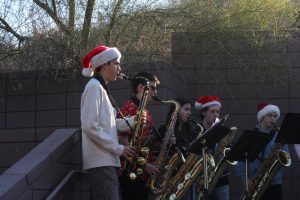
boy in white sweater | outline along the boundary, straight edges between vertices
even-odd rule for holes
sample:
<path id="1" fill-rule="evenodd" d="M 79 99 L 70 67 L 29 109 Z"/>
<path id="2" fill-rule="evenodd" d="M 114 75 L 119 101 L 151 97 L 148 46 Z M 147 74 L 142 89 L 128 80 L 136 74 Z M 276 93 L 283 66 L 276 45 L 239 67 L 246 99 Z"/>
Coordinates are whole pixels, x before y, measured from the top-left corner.
<path id="1" fill-rule="evenodd" d="M 111 103 L 107 86 L 107 83 L 117 80 L 117 77 L 121 70 L 120 65 L 120 61 L 121 55 L 117 48 L 112 48 L 104 46 L 97 46 L 85 56 L 82 60 L 84 67 L 82 72 L 84 76 L 93 77 L 86 85 L 81 98 L 81 117 L 82 139 L 82 149 L 83 167 L 88 173 L 90 184 L 91 199 L 114 200 L 119 200 L 119 194 L 118 169 L 120 166 L 120 156 L 130 160 L 135 154 L 134 150 L 127 146 L 119 144 L 118 139 L 117 130 L 119 131 L 129 130 L 129 127 L 123 119 L 116 119 L 116 112 Z M 132 125 L 134 121 L 134 115 L 126 120 Z"/>

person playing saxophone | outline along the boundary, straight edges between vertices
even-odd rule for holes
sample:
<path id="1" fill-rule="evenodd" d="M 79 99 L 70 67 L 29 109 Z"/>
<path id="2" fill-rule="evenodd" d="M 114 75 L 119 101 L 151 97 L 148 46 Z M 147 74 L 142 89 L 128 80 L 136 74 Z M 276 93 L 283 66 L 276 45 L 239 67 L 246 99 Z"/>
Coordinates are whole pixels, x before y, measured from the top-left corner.
<path id="1" fill-rule="evenodd" d="M 204 130 L 206 130 L 210 128 L 217 122 L 218 122 L 220 114 L 221 104 L 220 98 L 216 96 L 200 96 L 195 103 L 195 106 L 196 110 L 199 110 L 200 116 Z M 225 170 L 218 181 L 216 185 L 209 198 L 213 200 L 229 200 L 229 171 Z M 215 150 L 217 143 L 213 148 L 208 151 L 214 152 L 213 151 Z"/>
<path id="2" fill-rule="evenodd" d="M 275 143 L 276 136 L 278 131 L 277 127 L 275 125 L 280 116 L 280 111 L 278 106 L 270 104 L 264 103 L 258 104 L 258 114 L 257 112 L 258 125 L 253 129 L 260 132 L 270 134 L 271 139 L 270 141 L 254 161 L 248 163 L 248 187 L 250 192 L 255 187 L 254 182 L 250 181 L 252 177 L 253 179 L 261 167 L 263 162 L 267 156 L 270 152 Z M 269 186 L 267 188 L 261 199 L 266 200 L 272 199 L 273 200 L 282 200 L 283 195 L 282 186 L 282 181 L 283 177 L 282 170 L 281 167 L 275 174 L 272 179 Z M 244 183 L 245 171 L 245 163 L 240 161 L 236 168 L 236 173 Z M 286 144 L 282 147 L 284 151 L 288 152 L 288 148 Z"/>
<path id="3" fill-rule="evenodd" d="M 179 103 L 181 107 L 178 113 L 178 118 L 177 118 L 174 130 L 174 135 L 176 139 L 176 146 L 180 148 L 181 151 L 184 155 L 186 157 L 189 151 L 191 143 L 197 138 L 199 131 L 197 127 L 190 123 L 192 105 L 190 101 L 185 100 L 187 99 L 179 98 L 174 99 Z M 191 187 L 185 194 L 182 199 L 183 200 L 193 200 L 193 188 Z M 169 110 L 167 117 L 166 123 L 168 123 L 173 112 L 174 112 L 175 106 L 172 105 Z M 159 128 L 159 132 L 163 135 L 166 129 L 167 125 L 163 125 Z"/>
<path id="4" fill-rule="evenodd" d="M 146 186 L 147 181 L 150 176 L 159 172 L 159 168 L 151 163 L 153 159 L 151 155 L 152 153 L 150 148 L 150 152 L 144 169 L 146 173 L 134 180 L 131 180 L 128 176 L 128 174 L 122 173 L 120 181 L 122 200 L 140 200 L 147 199 L 150 191 Z M 133 76 L 131 83 L 131 87 L 133 94 L 130 100 L 127 101 L 120 109 L 120 110 L 124 116 L 135 116 L 138 111 L 138 107 L 140 103 L 145 86 L 145 80 L 149 81 L 149 90 L 146 99 L 147 102 L 152 100 L 152 97 L 157 93 L 156 88 L 159 83 L 159 80 L 153 74 L 145 72 L 140 72 Z M 143 128 L 139 134 L 141 135 L 142 144 L 149 136 L 150 132 L 153 127 L 153 119 L 151 113 L 146 108 L 142 111 L 143 113 L 143 118 L 145 118 Z M 133 131 L 126 132 L 119 132 L 118 135 L 120 143 L 124 145 L 128 145 L 130 141 L 130 137 L 133 135 Z M 122 164 L 124 167 L 124 162 Z"/>

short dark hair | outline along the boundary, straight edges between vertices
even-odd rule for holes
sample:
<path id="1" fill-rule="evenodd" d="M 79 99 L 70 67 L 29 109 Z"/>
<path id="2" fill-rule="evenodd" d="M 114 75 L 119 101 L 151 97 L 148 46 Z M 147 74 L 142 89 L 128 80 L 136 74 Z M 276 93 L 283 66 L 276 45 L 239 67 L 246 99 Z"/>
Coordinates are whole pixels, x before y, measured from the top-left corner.
<path id="1" fill-rule="evenodd" d="M 137 89 L 138 85 L 144 83 L 145 80 L 143 79 L 139 79 L 138 77 L 146 78 L 148 81 L 157 83 L 158 84 L 159 84 L 159 80 L 158 79 L 154 74 L 142 71 L 133 76 L 134 81 L 131 81 L 131 88 L 133 93 L 136 94 L 137 94 Z"/>
<path id="2" fill-rule="evenodd" d="M 202 114 L 205 112 L 207 112 L 210 106 L 206 107 L 199 111 L 200 112 L 199 116 L 202 121 L 203 121 L 205 116 Z"/>
<path id="3" fill-rule="evenodd" d="M 100 72 L 103 65 L 106 64 L 110 65 L 111 62 L 117 59 L 118 58 L 116 58 L 112 60 L 107 62 L 108 63 L 104 63 L 96 68 L 95 69 L 94 71 L 97 73 Z"/>

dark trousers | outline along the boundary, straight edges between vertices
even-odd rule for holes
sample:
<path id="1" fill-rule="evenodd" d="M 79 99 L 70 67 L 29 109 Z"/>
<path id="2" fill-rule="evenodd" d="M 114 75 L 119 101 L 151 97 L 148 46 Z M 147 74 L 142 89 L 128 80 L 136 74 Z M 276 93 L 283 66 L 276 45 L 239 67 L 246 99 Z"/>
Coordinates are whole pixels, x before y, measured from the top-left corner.
<path id="1" fill-rule="evenodd" d="M 270 185 L 265 192 L 262 197 L 261 200 L 282 200 L 283 195 L 282 186 L 281 184 L 277 184 L 275 185 Z"/>
<path id="2" fill-rule="evenodd" d="M 88 177 L 90 185 L 90 196 L 92 200 L 119 200 L 119 185 L 117 172 L 118 168 L 114 167 L 99 167 L 97 168 L 89 169 L 87 170 L 88 174 Z"/>
<path id="3" fill-rule="evenodd" d="M 122 175 L 119 180 L 120 180 L 120 183 L 122 200 L 147 200 L 149 195 L 150 190 L 146 186 L 146 184 L 144 180 L 139 180 L 141 179 L 135 180 L 130 180 L 126 175 Z"/>

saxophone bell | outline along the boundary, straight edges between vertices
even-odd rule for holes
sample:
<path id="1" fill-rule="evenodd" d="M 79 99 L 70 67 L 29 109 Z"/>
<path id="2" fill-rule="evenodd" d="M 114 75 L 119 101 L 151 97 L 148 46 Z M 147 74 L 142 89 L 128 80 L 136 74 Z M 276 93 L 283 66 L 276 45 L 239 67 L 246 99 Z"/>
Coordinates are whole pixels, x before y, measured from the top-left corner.
<path id="1" fill-rule="evenodd" d="M 278 159 L 278 160 L 282 165 L 286 167 L 290 166 L 292 161 L 291 160 L 290 154 L 287 152 L 283 150 L 280 150 L 277 155 Z"/>

